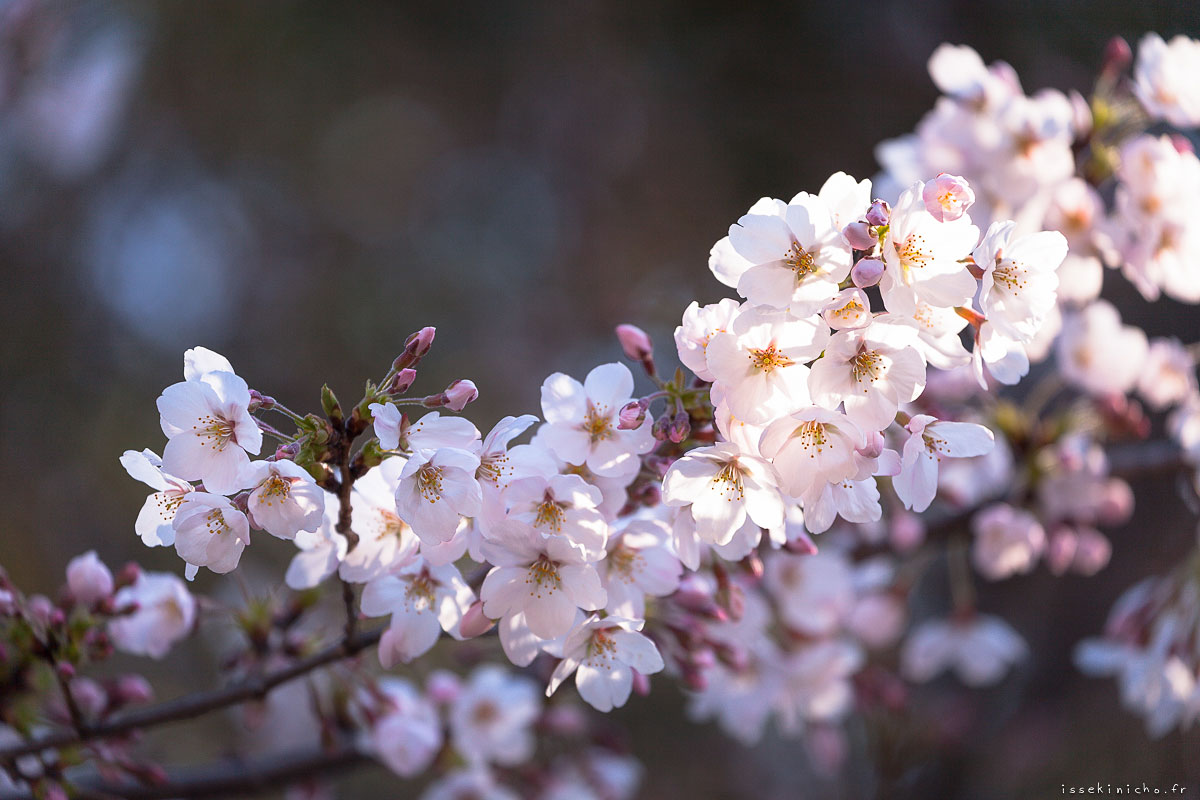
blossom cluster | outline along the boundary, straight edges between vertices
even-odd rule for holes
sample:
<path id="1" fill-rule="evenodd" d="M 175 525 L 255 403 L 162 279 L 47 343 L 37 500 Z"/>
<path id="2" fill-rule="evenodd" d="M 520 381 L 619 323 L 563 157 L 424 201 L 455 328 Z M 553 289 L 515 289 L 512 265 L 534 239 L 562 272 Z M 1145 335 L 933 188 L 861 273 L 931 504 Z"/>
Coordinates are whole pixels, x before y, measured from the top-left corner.
<path id="1" fill-rule="evenodd" d="M 157 399 L 164 449 L 126 451 L 120 463 L 151 490 L 133 527 L 146 546 L 174 548 L 186 577 L 235 571 L 251 541 L 288 540 L 290 602 L 249 608 L 237 617 L 249 646 L 229 662 L 245 672 L 312 653 L 295 629 L 328 584 L 338 583 L 347 618 L 340 656 L 354 656 L 364 620 L 387 619 L 376 628 L 378 670 L 357 663 L 348 691 L 329 692 L 327 725 L 346 733 L 401 777 L 437 773 L 425 797 L 625 797 L 635 791 L 637 764 L 594 738 L 564 684 L 597 711 L 611 712 L 667 675 L 683 685 L 692 717 L 716 720 L 733 738 L 753 744 L 772 722 L 783 734 L 803 734 L 815 765 L 836 772 L 850 747 L 841 725 L 853 711 L 903 706 L 909 687 L 948 672 L 970 687 L 998 683 L 1031 653 L 1023 637 L 1001 617 L 979 609 L 973 580 L 1003 581 L 1044 566 L 1051 574 L 1093 575 L 1108 563 L 1114 547 L 1104 532 L 1132 514 L 1133 491 L 1113 465 L 1109 445 L 1147 439 L 1160 413 L 1190 472 L 1200 465 L 1200 405 L 1195 350 L 1174 339 L 1150 339 L 1100 296 L 1105 268 L 1119 269 L 1145 297 L 1200 302 L 1200 261 L 1189 249 L 1200 162 L 1182 137 L 1145 133 L 1151 120 L 1194 127 L 1200 116 L 1192 74 L 1200 42 L 1143 40 L 1132 80 L 1123 75 L 1133 56 L 1114 45 L 1091 103 L 1049 89 L 1027 97 L 1007 64 L 986 65 L 973 49 L 944 45 L 932 55 L 929 72 L 944 95 L 911 136 L 880 145 L 884 173 L 873 182 L 836 172 L 814 193 L 757 200 L 710 250 L 709 271 L 737 296 L 686 307 L 673 338 L 681 368 L 661 376 L 650 336 L 628 324 L 615 333 L 637 375 L 621 362 L 544 378 L 539 413 L 504 417 L 484 432 L 461 414 L 479 393 L 466 379 L 424 397 L 411 394 L 436 332 L 424 327 L 352 407 L 323 387 L 320 413 L 300 414 L 248 384 L 225 357 L 200 346 L 185 352 L 183 376 Z M 71 561 L 60 605 L 0 586 L 0 619 L 23 636 L 21 670 L 56 669 L 71 702 L 44 715 L 83 731 L 122 704 L 73 671 L 113 649 L 159 659 L 194 629 L 203 607 L 177 575 L 128 569 L 116 577 L 92 552 Z M 1200 575 L 1193 560 L 1173 574 L 1138 584 L 1114 608 L 1103 639 L 1083 643 L 1076 659 L 1087 673 L 1118 675 L 1123 699 L 1159 734 L 1200 717 Z M 426 667 L 447 638 L 504 656 L 514 668 L 480 665 L 466 678 Z M 911 621 L 910 601 L 933 566 L 947 569 L 952 607 Z M 540 736 L 575 736 L 580 747 L 547 760 Z M 1000 393 L 1030 375 L 1036 382 L 1017 402 Z M 49 775 L 45 761 L 14 774 L 31 782 Z M 41 730 L 25 720 L 5 732 L 21 740 Z"/>

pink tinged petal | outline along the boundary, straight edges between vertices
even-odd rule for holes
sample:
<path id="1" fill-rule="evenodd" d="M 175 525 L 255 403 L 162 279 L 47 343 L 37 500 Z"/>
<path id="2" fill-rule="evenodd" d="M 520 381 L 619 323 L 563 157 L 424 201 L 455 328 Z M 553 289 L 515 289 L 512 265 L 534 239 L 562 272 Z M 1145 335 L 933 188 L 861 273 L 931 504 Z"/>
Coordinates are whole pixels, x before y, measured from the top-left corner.
<path id="1" fill-rule="evenodd" d="M 262 432 L 254 418 L 247 412 L 243 411 L 241 415 L 234 419 L 234 441 L 247 452 L 257 456 L 261 450 L 263 439 Z"/>
<path id="2" fill-rule="evenodd" d="M 937 488 L 938 460 L 925 446 L 921 435 L 913 435 L 904 445 L 901 473 L 893 479 L 893 487 L 906 508 L 921 512 L 925 511 L 933 501 Z"/>
<path id="3" fill-rule="evenodd" d="M 135 531 L 146 546 L 169 546 L 175 541 L 175 532 L 172 525 L 177 507 L 175 499 L 167 492 L 158 492 L 148 496 L 135 522 Z"/>
<path id="4" fill-rule="evenodd" d="M 559 662 L 551 676 L 545 693 L 546 697 L 552 696 L 562 683 L 577 669 L 580 664 L 580 658 L 572 654 L 568 654 Z"/>
<path id="5" fill-rule="evenodd" d="M 130 476 L 155 490 L 160 492 L 174 487 L 161 473 L 161 459 L 150 450 L 140 451 L 128 450 L 120 457 L 120 462 Z"/>
<path id="6" fill-rule="evenodd" d="M 505 654 L 513 665 L 522 667 L 527 666 L 533 661 L 541 650 L 541 640 L 531 631 L 526 623 L 524 614 L 516 613 L 505 616 L 498 624 L 499 636 Z"/>
<path id="7" fill-rule="evenodd" d="M 533 633 L 544 639 L 553 639 L 568 632 L 576 618 L 577 606 L 565 590 L 546 584 L 539 587 L 535 584 L 524 586 L 529 596 L 525 602 L 524 611 L 526 622 Z M 563 580 L 565 586 L 567 580 L 564 575 Z"/>
<path id="8" fill-rule="evenodd" d="M 786 308 L 791 302 L 796 286 L 796 272 L 788 267 L 781 261 L 776 260 L 754 266 L 741 275 L 736 290 L 753 305 L 777 308 Z"/>
<path id="9" fill-rule="evenodd" d="M 716 448 L 698 448 L 674 462 L 668 470 L 663 481 L 663 500 L 669 506 L 677 507 L 691 503 L 703 493 L 708 491 L 710 485 L 720 470 L 720 463 L 705 456 Z"/>
<path id="10" fill-rule="evenodd" d="M 792 230 L 781 217 L 750 214 L 741 217 L 736 225 L 730 227 L 729 232 L 730 243 L 735 251 L 752 264 L 761 264 L 783 258 L 792 246 L 793 242 Z"/>
<path id="11" fill-rule="evenodd" d="M 297 553 L 290 563 L 285 575 L 285 582 L 289 587 L 296 591 L 315 587 L 337 570 L 338 565 L 337 548 L 333 542 L 329 541 L 307 550 Z"/>
<path id="12" fill-rule="evenodd" d="M 607 669 L 584 660 L 576 672 L 576 687 L 581 697 L 596 709 L 605 712 L 624 705 L 630 694 L 632 686 L 632 672 L 628 667 L 618 663 L 604 665 Z"/>
<path id="13" fill-rule="evenodd" d="M 929 425 L 927 430 L 943 441 L 945 445 L 938 449 L 943 455 L 959 458 L 980 456 L 988 453 L 994 448 L 994 435 L 991 430 L 981 425 L 970 423 L 938 421 Z"/>
<path id="14" fill-rule="evenodd" d="M 657 673 L 664 668 L 664 662 L 655 644 L 646 636 L 637 632 L 620 630 L 610 635 L 617 647 L 617 657 L 622 661 L 640 673 L 646 675 Z"/>
<path id="15" fill-rule="evenodd" d="M 543 425 L 539 430 L 539 439 L 558 457 L 569 464 L 581 465 L 587 460 L 591 446 L 589 435 L 575 424 L 568 425 L 551 423 Z"/>
<path id="16" fill-rule="evenodd" d="M 156 402 L 160 415 L 160 424 L 165 435 L 169 438 L 185 431 L 190 431 L 199 419 L 208 415 L 218 407 L 219 400 L 207 384 L 195 382 L 182 382 L 166 387 Z"/>
<path id="17" fill-rule="evenodd" d="M 244 410 L 249 406 L 250 400 L 249 388 L 245 380 L 231 372 L 217 371 L 204 374 L 199 380 L 199 384 L 206 385 L 211 388 L 218 399 L 221 410 L 228 411 L 238 408 Z"/>
<path id="18" fill-rule="evenodd" d="M 683 565 L 690 570 L 695 570 L 699 568 L 700 560 L 700 543 L 695 531 L 694 523 L 691 519 L 690 511 L 685 510 L 679 513 L 674 523 L 672 532 L 675 551 Z"/>
<path id="19" fill-rule="evenodd" d="M 388 615 L 399 609 L 404 608 L 407 604 L 407 595 L 411 582 L 396 575 L 389 575 L 369 581 L 364 588 L 360 600 L 360 608 L 363 614 L 369 617 L 376 617 Z"/>
<path id="20" fill-rule="evenodd" d="M 398 613 L 392 617 L 392 621 L 381 637 L 378 649 L 381 665 L 389 669 L 397 663 L 408 663 L 432 649 L 442 631 L 432 611 L 416 612 Z"/>
<path id="21" fill-rule="evenodd" d="M 637 460 L 636 456 L 619 440 L 606 439 L 599 441 L 592 445 L 586 459 L 586 463 L 589 469 L 597 475 L 603 477 L 615 477 L 632 472 L 631 468 Z"/>
<path id="22" fill-rule="evenodd" d="M 544 381 L 541 391 L 541 402 L 544 417 L 548 423 L 575 425 L 584 418 L 587 408 L 587 398 L 583 385 L 574 379 L 562 373 L 554 373 Z"/>
<path id="23" fill-rule="evenodd" d="M 591 370 L 585 379 L 584 389 L 588 399 L 594 407 L 604 415 L 615 414 L 619 409 L 632 395 L 634 384 L 632 373 L 624 364 L 610 363 L 597 366 Z"/>
<path id="24" fill-rule="evenodd" d="M 529 587 L 526 583 L 528 568 L 520 566 L 504 566 L 493 568 L 485 578 L 480 590 L 484 613 L 490 618 L 499 619 L 512 612 L 519 612 L 524 608 L 529 592 Z"/>
<path id="25" fill-rule="evenodd" d="M 223 372 L 232 373 L 236 372 L 227 358 L 205 347 L 199 346 L 186 350 L 184 356 L 184 377 L 186 381 L 198 381 L 210 372 Z"/>
<path id="26" fill-rule="evenodd" d="M 589 564 L 579 565 L 566 564 L 559 567 L 559 574 L 562 580 L 565 590 L 575 605 L 586 610 L 603 609 L 607 602 L 607 597 L 595 567 Z"/>

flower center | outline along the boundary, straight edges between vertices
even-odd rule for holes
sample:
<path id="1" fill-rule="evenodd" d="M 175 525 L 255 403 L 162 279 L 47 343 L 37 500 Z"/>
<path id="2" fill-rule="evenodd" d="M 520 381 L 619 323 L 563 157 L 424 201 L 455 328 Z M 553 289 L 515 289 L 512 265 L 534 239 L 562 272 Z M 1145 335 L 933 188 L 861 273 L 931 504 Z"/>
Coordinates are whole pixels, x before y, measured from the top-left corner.
<path id="1" fill-rule="evenodd" d="M 817 271 L 814 254 L 804 250 L 798 242 L 794 242 L 784 257 L 783 261 L 786 266 L 796 272 L 797 281 Z"/>
<path id="2" fill-rule="evenodd" d="M 398 538 L 402 537 L 406 525 L 395 513 L 382 509 L 378 509 L 378 517 L 379 531 L 374 539 L 378 540 L 382 540 L 390 536 Z"/>
<path id="3" fill-rule="evenodd" d="M 223 418 L 211 415 L 207 415 L 200 418 L 197 424 L 193 426 L 193 430 L 200 439 L 202 446 L 208 446 L 219 452 L 224 450 L 228 443 L 235 440 L 233 423 Z"/>
<path id="4" fill-rule="evenodd" d="M 792 366 L 795 362 L 784 354 L 772 343 L 767 348 L 759 349 L 750 349 L 750 358 L 753 369 L 770 374 L 774 369 Z"/>
<path id="5" fill-rule="evenodd" d="M 861 383 L 865 380 L 875 382 L 886 372 L 886 365 L 880 354 L 875 351 L 862 350 L 850 360 L 851 371 L 855 381 Z M 864 388 L 864 393 L 868 390 Z"/>
<path id="6" fill-rule="evenodd" d="M 940 455 L 949 452 L 948 443 L 942 438 L 926 430 L 923 434 L 923 440 L 927 453 L 932 456 L 936 456 L 940 461 Z"/>
<path id="7" fill-rule="evenodd" d="M 588 662 L 603 661 L 610 661 L 615 653 L 616 649 L 616 643 L 605 629 L 598 629 L 593 632 L 591 641 L 588 648 Z"/>
<path id="8" fill-rule="evenodd" d="M 419 469 L 417 475 L 417 486 L 422 497 L 432 503 L 436 503 L 440 499 L 442 491 L 443 473 L 442 468 L 426 464 Z"/>
<path id="9" fill-rule="evenodd" d="M 476 705 L 471 715 L 472 721 L 476 724 L 482 726 L 486 726 L 495 721 L 501 716 L 496 705 L 492 702 L 488 700 L 484 700 Z"/>
<path id="10" fill-rule="evenodd" d="M 411 605 L 420 608 L 432 608 L 435 602 L 435 583 L 426 570 L 411 580 L 405 592 L 406 601 Z"/>
<path id="11" fill-rule="evenodd" d="M 614 434 L 610 416 L 607 412 L 607 406 L 602 405 L 597 408 L 589 399 L 586 415 L 582 427 L 589 436 L 592 443 L 603 440 L 613 438 Z"/>
<path id="12" fill-rule="evenodd" d="M 863 305 L 855 299 L 851 299 L 843 306 L 832 311 L 831 315 L 836 318 L 842 320 L 852 320 L 857 317 L 865 310 Z"/>
<path id="13" fill-rule="evenodd" d="M 619 544 L 607 557 L 610 573 L 617 575 L 627 582 L 632 582 L 635 568 L 643 559 L 639 551 Z"/>
<path id="14" fill-rule="evenodd" d="M 1002 266 L 998 265 L 993 271 L 993 281 L 995 285 L 1005 287 L 1011 292 L 1018 292 L 1026 286 L 1025 273 L 1020 269 L 1018 265 L 1012 262 L 1008 262 Z"/>
<path id="15" fill-rule="evenodd" d="M 726 493 L 728 501 L 732 502 L 735 497 L 739 500 L 744 500 L 744 491 L 742 471 L 735 460 L 724 464 L 711 483 L 711 488 Z"/>
<path id="16" fill-rule="evenodd" d="M 262 485 L 260 498 L 266 505 L 271 506 L 276 499 L 281 503 L 286 502 L 290 494 L 291 482 L 283 477 L 273 473 Z"/>
<path id="17" fill-rule="evenodd" d="M 902 269 L 906 275 L 910 269 L 925 267 L 931 258 L 927 251 L 924 237 L 918 234 L 909 236 L 902 244 L 894 244 Z"/>
<path id="18" fill-rule="evenodd" d="M 828 445 L 824 423 L 814 421 L 806 421 L 796 428 L 793 434 L 793 438 L 799 439 L 801 446 L 807 450 L 815 449 L 819 454 Z M 815 458 L 814 454 L 810 453 L 810 458 Z"/>
<path id="19" fill-rule="evenodd" d="M 476 474 L 477 479 L 489 482 L 499 487 L 506 471 L 511 471 L 508 466 L 509 458 L 507 454 L 502 452 L 483 456 Z"/>
<path id="20" fill-rule="evenodd" d="M 541 599 L 543 588 L 549 595 L 563 586 L 558 570 L 558 563 L 553 561 L 546 555 L 542 554 L 529 567 L 526 582 L 531 588 L 531 594 Z"/>
<path id="21" fill-rule="evenodd" d="M 207 530 L 210 535 L 217 536 L 229 532 L 230 528 L 226 521 L 222 510 L 218 508 L 214 508 L 205 517 L 205 525 Z"/>
<path id="22" fill-rule="evenodd" d="M 534 523 L 534 527 L 548 527 L 555 533 L 560 533 L 565 519 L 565 509 L 548 496 L 537 508 Z"/>

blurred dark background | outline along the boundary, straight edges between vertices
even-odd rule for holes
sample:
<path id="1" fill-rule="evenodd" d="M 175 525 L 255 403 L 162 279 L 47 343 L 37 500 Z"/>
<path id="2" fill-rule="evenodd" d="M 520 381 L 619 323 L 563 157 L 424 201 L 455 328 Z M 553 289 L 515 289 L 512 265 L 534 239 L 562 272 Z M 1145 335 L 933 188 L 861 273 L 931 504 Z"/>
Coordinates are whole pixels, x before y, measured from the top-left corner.
<path id="1" fill-rule="evenodd" d="M 688 301 L 714 302 L 725 292 L 706 270 L 707 250 L 757 197 L 817 189 L 833 170 L 870 177 L 876 142 L 909 131 L 937 97 L 924 64 L 938 42 L 964 43 L 1015 66 L 1028 92 L 1047 86 L 1088 92 L 1107 39 L 1118 33 L 1135 42 L 1145 32 L 1200 34 L 1197 3 L 927 2 L 911 7 L 863 3 L 241 3 L 50 3 L 0 2 L 0 267 L 3 271 L 0 484 L 3 513 L 0 561 L 26 590 L 53 591 L 70 556 L 93 547 L 112 566 L 134 557 L 150 568 L 178 569 L 174 553 L 143 549 L 131 529 L 145 492 L 116 462 L 123 449 L 163 446 L 154 401 L 161 388 L 181 378 L 181 351 L 199 343 L 225 353 L 251 385 L 302 411 L 316 407 L 323 380 L 351 402 L 365 378 L 382 374 L 410 331 L 436 324 L 439 336 L 417 387 L 433 393 L 460 376 L 474 379 L 482 392 L 471 416 L 485 431 L 499 415 L 538 411 L 538 386 L 550 371 L 583 372 L 620 354 L 610 330 L 621 321 L 642 325 L 657 339 L 661 362 L 673 363 L 670 335 Z M 978 695 L 939 684 L 936 702 L 965 703 L 982 723 L 961 739 L 915 757 L 924 796 L 987 798 L 1059 795 L 1061 784 L 1200 781 L 1200 739 L 1174 734 L 1153 744 L 1119 704 L 1112 683 L 1084 680 L 1069 664 L 1074 642 L 1099 631 L 1112 600 L 1136 578 L 1168 568 L 1194 541 L 1193 522 L 1168 486 L 1138 486 L 1145 511 L 1115 537 L 1115 562 L 1096 579 L 1024 577 L 991 588 L 983 598 L 1026 635 L 1036 656 L 1006 688 Z M 833 782 L 808 776 L 798 743 L 771 739 L 754 752 L 682 719 L 679 698 L 662 692 L 622 713 L 648 772 L 643 797 L 855 797 L 875 785 L 860 765 Z M 1194 321 L 1142 305 L 1128 314 L 1154 333 L 1198 337 Z M 247 564 L 279 563 L 289 554 L 280 542 L 249 550 Z M 199 587 L 216 591 L 221 580 L 205 574 Z"/>

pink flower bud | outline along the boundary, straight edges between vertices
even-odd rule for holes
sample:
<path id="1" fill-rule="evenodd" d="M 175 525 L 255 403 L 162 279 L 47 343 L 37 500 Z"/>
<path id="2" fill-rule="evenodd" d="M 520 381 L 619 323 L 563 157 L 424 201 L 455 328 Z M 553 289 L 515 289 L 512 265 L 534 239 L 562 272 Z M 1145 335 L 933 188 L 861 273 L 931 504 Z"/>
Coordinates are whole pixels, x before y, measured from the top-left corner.
<path id="1" fill-rule="evenodd" d="M 880 226 L 889 224 L 890 218 L 890 206 L 886 201 L 875 199 L 869 208 L 865 216 L 865 221 L 872 226 Z"/>
<path id="2" fill-rule="evenodd" d="M 1106 482 L 1100 503 L 1097 509 L 1097 517 L 1102 524 L 1115 526 L 1123 524 L 1131 517 L 1134 505 L 1134 498 L 1132 490 L 1128 483 L 1119 478 L 1112 478 Z"/>
<path id="3" fill-rule="evenodd" d="M 250 388 L 249 392 L 250 396 L 250 402 L 247 409 L 252 412 L 258 410 L 269 410 L 275 407 L 276 403 L 275 399 L 269 396 L 264 395 L 256 390 Z"/>
<path id="4" fill-rule="evenodd" d="M 670 440 L 675 443 L 681 442 L 687 439 L 691 432 L 690 421 L 690 416 L 687 411 L 680 410 L 672 418 L 667 433 Z"/>
<path id="5" fill-rule="evenodd" d="M 69 679 L 74 677 L 76 673 L 76 670 L 74 666 L 68 662 L 58 662 L 55 666 L 58 673 L 64 678 Z"/>
<path id="6" fill-rule="evenodd" d="M 645 675 L 633 669 L 632 675 L 633 679 L 633 691 L 639 696 L 648 696 L 650 692 L 650 679 Z"/>
<path id="7" fill-rule="evenodd" d="M 27 606 L 27 613 L 32 620 L 42 625 L 48 625 L 55 609 L 53 604 L 48 597 L 39 594 L 30 597 Z"/>
<path id="8" fill-rule="evenodd" d="M 1119 36 L 1115 36 L 1108 41 L 1104 51 L 1102 70 L 1109 78 L 1114 78 L 1125 72 L 1133 61 L 1133 56 L 1131 48 L 1127 41 Z"/>
<path id="9" fill-rule="evenodd" d="M 84 714 L 88 716 L 96 716 L 105 710 L 108 704 L 108 693 L 95 681 L 85 677 L 77 677 L 70 682 L 71 695 Z"/>
<path id="10" fill-rule="evenodd" d="M 617 428 L 623 430 L 637 430 L 645 421 L 648 404 L 641 400 L 633 400 L 623 406 L 618 415 L 618 423 Z"/>
<path id="11" fill-rule="evenodd" d="M 785 549 L 790 552 L 799 555 L 814 555 L 818 553 L 818 548 L 815 542 L 807 531 L 801 530 L 799 534 L 794 538 L 787 541 L 785 545 Z"/>
<path id="12" fill-rule="evenodd" d="M 436 704 L 446 704 L 454 702 L 461 693 L 462 683 L 455 674 L 445 670 L 435 670 L 429 677 L 426 683 L 426 693 L 428 698 Z"/>
<path id="13" fill-rule="evenodd" d="M 898 551 L 902 553 L 911 551 L 922 544 L 925 538 L 925 526 L 918 515 L 906 511 L 902 511 L 893 515 L 891 522 L 890 535 L 892 546 Z"/>
<path id="14" fill-rule="evenodd" d="M 70 560 L 66 570 L 68 587 L 72 595 L 82 604 L 89 606 L 101 599 L 110 596 L 114 589 L 114 580 L 111 572 L 99 559 L 94 550 Z"/>
<path id="15" fill-rule="evenodd" d="M 460 624 L 460 633 L 465 638 L 473 638 L 481 635 L 489 630 L 494 626 L 495 622 L 483 614 L 483 602 L 476 600 L 465 613 Z"/>
<path id="16" fill-rule="evenodd" d="M 393 361 L 393 369 L 397 371 L 414 366 L 423 357 L 428 353 L 431 348 L 436 332 L 435 327 L 426 327 L 406 338 L 404 352 Z"/>
<path id="17" fill-rule="evenodd" d="M 664 414 L 656 419 L 652 425 L 651 432 L 654 438 L 658 441 L 664 441 L 668 438 L 668 434 L 672 420 L 670 416 Z"/>
<path id="18" fill-rule="evenodd" d="M 1051 534 L 1045 554 L 1045 559 L 1048 569 L 1055 575 L 1062 575 L 1070 568 L 1075 559 L 1078 543 L 1078 538 L 1074 530 L 1066 526 L 1060 526 Z"/>
<path id="19" fill-rule="evenodd" d="M 851 277 L 855 286 L 861 289 L 876 285 L 884 273 L 885 265 L 882 260 L 871 258 L 862 258 L 855 264 L 851 272 Z"/>
<path id="20" fill-rule="evenodd" d="M 1191 141 L 1186 137 L 1180 134 L 1172 134 L 1169 139 L 1177 152 L 1183 155 L 1189 155 L 1194 153 L 1194 147 Z"/>
<path id="21" fill-rule="evenodd" d="M 853 249 L 865 251 L 873 249 L 877 243 L 877 237 L 872 233 L 870 224 L 861 221 L 851 223 L 843 229 L 843 236 Z"/>
<path id="22" fill-rule="evenodd" d="M 290 460 L 294 460 L 299 453 L 300 447 L 295 443 L 290 444 L 281 444 L 277 449 L 275 453 L 275 461 Z"/>
<path id="23" fill-rule="evenodd" d="M 154 699 L 154 689 L 142 675 L 129 674 L 119 677 L 110 690 L 110 698 L 117 705 L 130 705 L 146 703 Z"/>
<path id="24" fill-rule="evenodd" d="M 393 395 L 399 395 L 405 393 L 414 383 L 417 375 L 416 370 L 409 368 L 403 368 L 393 378 L 391 383 L 388 388 L 388 392 Z"/>
<path id="25" fill-rule="evenodd" d="M 118 575 L 116 581 L 117 588 L 121 588 L 136 583 L 142 571 L 139 565 L 135 562 L 127 562 Z"/>
<path id="26" fill-rule="evenodd" d="M 456 380 L 445 391 L 447 407 L 456 412 L 461 412 L 467 404 L 477 399 L 479 395 L 478 389 L 471 380 Z"/>
<path id="27" fill-rule="evenodd" d="M 1072 566 L 1075 571 L 1086 576 L 1094 575 L 1106 566 L 1110 559 L 1112 550 L 1110 541 L 1100 532 L 1091 528 L 1081 528 L 1078 532 L 1078 544 Z"/>
<path id="28" fill-rule="evenodd" d="M 872 431 L 867 434 L 865 443 L 863 447 L 857 448 L 857 452 L 864 457 L 870 459 L 878 458 L 883 451 L 886 443 L 881 431 Z"/>
<path id="29" fill-rule="evenodd" d="M 922 196 L 927 211 L 940 222 L 949 222 L 960 218 L 975 201 L 975 194 L 964 178 L 946 173 L 942 173 L 925 184 Z"/>
<path id="30" fill-rule="evenodd" d="M 630 324 L 622 324 L 615 327 L 615 332 L 625 354 L 631 360 L 641 361 L 652 356 L 652 344 L 650 338 L 642 329 Z"/>

